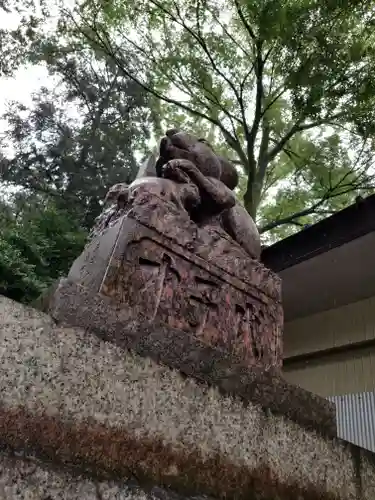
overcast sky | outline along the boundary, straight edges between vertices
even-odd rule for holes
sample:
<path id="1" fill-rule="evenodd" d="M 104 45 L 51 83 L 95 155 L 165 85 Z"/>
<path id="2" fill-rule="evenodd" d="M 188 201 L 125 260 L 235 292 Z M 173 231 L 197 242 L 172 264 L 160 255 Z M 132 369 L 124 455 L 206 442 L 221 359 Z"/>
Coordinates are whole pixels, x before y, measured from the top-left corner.
<path id="1" fill-rule="evenodd" d="M 0 115 L 4 113 L 7 101 L 16 100 L 28 105 L 31 101 L 31 95 L 38 90 L 41 86 L 50 87 L 54 85 L 53 81 L 49 76 L 45 67 L 41 66 L 30 65 L 19 69 L 12 78 L 0 78 Z M 6 13 L 1 10 L 0 23 L 0 28 L 9 29 L 16 29 L 20 20 L 20 16 L 14 13 Z M 48 25 L 46 25 L 46 30 L 53 29 L 57 18 L 58 10 L 54 0 L 47 0 L 51 15 L 49 19 Z M 70 9 L 76 3 L 75 0 L 63 0 L 63 4 Z M 1 130 L 3 126 L 0 121 Z M 39 0 L 35 0 L 36 5 Z"/>
<path id="2" fill-rule="evenodd" d="M 14 100 L 24 103 L 26 105 L 31 102 L 31 95 L 35 92 L 42 86 L 49 86 L 50 80 L 46 69 L 42 66 L 30 66 L 19 69 L 12 78 L 0 78 L 0 116 L 4 113 L 6 109 L 7 102 Z M 7 29 L 16 29 L 19 22 L 19 15 L 12 13 L 4 13 L 2 10 L 0 18 L 0 28 Z M 4 124 L 0 119 L 0 131 L 4 131 Z"/>

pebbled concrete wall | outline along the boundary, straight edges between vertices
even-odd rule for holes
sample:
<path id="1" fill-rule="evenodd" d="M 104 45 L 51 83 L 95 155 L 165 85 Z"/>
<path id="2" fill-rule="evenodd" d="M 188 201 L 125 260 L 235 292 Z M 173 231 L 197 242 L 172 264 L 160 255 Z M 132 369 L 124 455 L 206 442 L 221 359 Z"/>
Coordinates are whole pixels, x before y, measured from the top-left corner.
<path id="1" fill-rule="evenodd" d="M 59 474 L 63 467 L 83 474 L 82 479 L 74 479 L 75 489 L 67 488 L 64 498 L 85 498 L 89 498 L 92 478 L 120 483 L 136 477 L 139 483 L 170 489 L 181 495 L 205 495 L 217 498 L 247 499 L 368 500 L 375 498 L 375 467 L 372 455 L 342 441 L 325 437 L 251 403 L 245 405 L 235 398 L 223 395 L 216 389 L 184 377 L 177 371 L 103 341 L 78 329 L 57 327 L 49 317 L 0 296 L 0 445 L 6 454 L 0 467 L 0 488 L 8 488 L 8 498 L 58 498 L 52 478 L 50 492 L 38 493 L 42 473 L 16 475 L 4 464 L 17 452 L 41 461 Z M 21 490 L 35 484 L 36 495 L 20 497 L 8 486 L 13 479 Z M 26 463 L 18 461 L 15 470 L 22 470 Z"/>
<path id="2" fill-rule="evenodd" d="M 97 479 L 88 477 L 81 473 L 75 472 L 65 468 L 58 469 L 29 457 L 22 458 L 11 454 L 0 453 L 0 500 L 84 500 L 182 500 L 182 497 L 168 490 L 155 486 L 142 489 L 136 481 L 118 481 Z M 196 496 L 185 500 L 206 500 L 208 497 Z"/>

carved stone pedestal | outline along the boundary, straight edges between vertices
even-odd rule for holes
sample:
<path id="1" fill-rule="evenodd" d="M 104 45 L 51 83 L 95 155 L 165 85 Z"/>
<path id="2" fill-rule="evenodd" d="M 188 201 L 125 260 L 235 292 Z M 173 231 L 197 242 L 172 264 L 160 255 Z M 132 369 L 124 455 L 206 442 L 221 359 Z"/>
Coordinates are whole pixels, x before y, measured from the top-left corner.
<path id="1" fill-rule="evenodd" d="M 249 366 L 279 369 L 281 365 L 282 308 L 280 302 L 280 280 L 257 261 L 251 260 L 247 254 L 218 228 L 200 228 L 189 219 L 156 200 L 154 210 L 137 205 L 126 215 L 119 219 L 101 235 L 90 242 L 72 267 L 67 280 L 60 283 L 53 300 L 52 313 L 56 319 L 93 330 L 110 339 L 131 346 L 136 340 L 152 331 L 158 330 L 162 336 L 175 338 L 178 332 L 189 344 L 193 341 L 203 349 L 209 346 Z"/>
<path id="2" fill-rule="evenodd" d="M 231 500 L 264 499 L 297 500 L 304 499 L 367 500 L 374 498 L 375 468 L 368 454 L 336 439 L 335 406 L 330 402 L 286 382 L 281 375 L 281 346 L 282 314 L 279 279 L 258 262 L 253 260 L 212 220 L 203 228 L 192 221 L 187 213 L 146 190 L 89 243 L 72 267 L 68 277 L 59 282 L 44 303 L 51 316 L 0 298 L 0 340 L 2 344 L 0 370 L 0 491 L 12 493 L 7 498 L 18 500 L 19 492 L 47 499 L 58 494 L 70 499 L 117 498 L 127 500 L 226 499 Z"/>
<path id="3" fill-rule="evenodd" d="M 223 206 L 221 186 L 203 178 L 197 184 L 149 177 L 124 188 L 115 205 L 97 221 L 92 238 L 69 272 L 36 306 L 50 312 L 50 316 L 0 297 L 0 496 L 15 500 L 21 497 L 83 499 L 114 498 L 128 500 L 267 499 L 292 500 L 369 500 L 375 498 L 375 462 L 368 452 L 336 438 L 335 404 L 288 383 L 281 377 L 282 311 L 280 279 L 250 256 L 258 256 L 259 236 L 249 214 Z M 205 200 L 204 184 L 212 205 Z"/>

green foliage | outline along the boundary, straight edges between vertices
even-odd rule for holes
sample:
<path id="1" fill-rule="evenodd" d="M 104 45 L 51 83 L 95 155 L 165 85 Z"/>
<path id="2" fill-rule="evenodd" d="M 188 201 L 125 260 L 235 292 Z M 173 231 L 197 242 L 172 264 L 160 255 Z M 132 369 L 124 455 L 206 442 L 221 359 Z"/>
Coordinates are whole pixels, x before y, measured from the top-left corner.
<path id="1" fill-rule="evenodd" d="M 0 293 L 18 301 L 23 301 L 27 302 L 37 297 L 42 290 L 42 285 L 35 273 L 33 266 L 24 259 L 22 254 L 13 243 L 9 240 L 13 234 L 8 230 L 0 235 Z"/>
<path id="2" fill-rule="evenodd" d="M 373 75 L 375 68 L 375 1 L 258 0 L 159 0 L 119 1 L 83 0 L 70 11 L 63 7 L 57 19 L 51 16 L 44 2 L 6 0 L 0 3 L 0 12 L 18 12 L 19 27 L 0 30 L 0 75 L 10 76 L 20 64 L 44 64 L 54 82 L 53 88 L 41 88 L 28 107 L 16 102 L 9 105 L 5 115 L 6 129 L 1 139 L 0 180 L 21 189 L 12 201 L 0 204 L 0 292 L 18 300 L 30 301 L 60 275 L 66 274 L 73 260 L 81 252 L 87 232 L 101 209 L 101 203 L 108 188 L 116 182 L 130 182 L 153 134 L 156 140 L 171 126 L 184 128 L 208 139 L 218 152 L 236 163 L 242 175 L 237 193 L 269 242 L 281 238 L 346 206 L 359 194 L 370 194 L 374 189 L 375 91 Z"/>
<path id="3" fill-rule="evenodd" d="M 23 64 L 28 62 L 28 57 L 34 41 L 40 34 L 40 31 L 49 16 L 49 12 L 45 0 L 0 0 L 0 13 L 1 25 L 7 28 L 0 28 L 0 76 L 11 76 L 18 67 Z M 16 17 L 19 21 L 16 26 L 12 26 Z"/>
<path id="4" fill-rule="evenodd" d="M 369 147 L 364 147 L 361 138 L 353 137 L 349 144 L 344 144 L 338 134 L 334 132 L 323 137 L 315 138 L 314 142 L 307 140 L 301 135 L 297 135 L 290 141 L 291 147 L 282 153 L 278 161 L 267 171 L 263 190 L 269 195 L 260 203 L 258 224 L 262 232 L 267 232 L 267 241 L 273 241 L 288 236 L 305 225 L 314 223 L 321 219 L 326 217 L 354 202 L 357 195 L 361 194 L 365 196 L 373 193 L 374 174 L 369 171 L 373 161 L 373 149 Z M 285 220 L 289 224 L 282 224 Z"/>
<path id="5" fill-rule="evenodd" d="M 119 182 L 131 182 L 136 175 L 140 153 L 144 153 L 149 133 L 146 126 L 150 115 L 146 96 L 135 83 L 121 75 L 117 67 L 101 59 L 100 54 L 79 50 L 79 43 L 66 44 L 53 35 L 37 40 L 34 45 L 33 61 L 46 63 L 49 71 L 58 83 L 54 89 L 43 88 L 35 95 L 31 106 L 26 107 L 18 102 L 10 103 L 4 117 L 8 125 L 3 141 L 6 146 L 13 145 L 13 153 L 2 159 L 2 180 L 53 198 L 61 209 L 76 209 L 76 215 L 85 227 L 89 229 L 101 210 L 101 202 L 110 186 Z"/>
<path id="6" fill-rule="evenodd" d="M 8 76 L 22 63 L 41 65 L 47 68 L 53 85 L 41 87 L 28 107 L 18 101 L 9 103 L 5 114 L 2 118 L 5 130 L 0 139 L 0 181 L 9 197 L 8 188 L 17 187 L 17 195 L 11 201 L 0 205 L 0 292 L 17 300 L 29 302 L 56 279 L 67 273 L 74 259 L 82 250 L 87 233 L 102 208 L 102 202 L 109 187 L 118 182 L 131 182 L 136 174 L 139 160 L 145 152 L 150 133 L 148 125 L 150 118 L 148 97 L 134 81 L 124 76 L 114 63 L 105 59 L 100 51 L 88 50 L 80 37 L 69 40 L 64 34 L 64 20 L 51 17 L 43 4 L 37 8 L 33 0 L 20 2 L 7 1 L 0 4 L 0 9 L 19 15 L 19 25 L 14 29 L 4 29 L 0 34 L 2 45 L 1 73 Z M 48 21 L 48 26 L 41 29 L 41 19 Z"/>
<path id="7" fill-rule="evenodd" d="M 41 289 L 41 284 L 38 280 L 33 267 L 23 256 L 21 250 L 13 243 L 17 235 L 17 227 L 8 206 L 1 203 L 0 210 L 0 224 L 1 228 L 0 237 L 0 293 L 8 296 L 16 300 L 24 299 L 26 301 L 31 299 L 38 294 Z"/>
<path id="8" fill-rule="evenodd" d="M 29 302 L 39 296 L 41 292 L 60 276 L 67 273 L 73 261 L 83 249 L 87 233 L 77 225 L 77 223 L 68 212 L 59 211 L 53 204 L 45 200 L 23 195 L 19 196 L 11 205 L 3 203 L 0 208 L 0 221 L 2 229 L 0 237 L 0 293 L 18 301 Z M 44 201 L 45 205 L 41 205 Z"/>
<path id="9" fill-rule="evenodd" d="M 158 130 L 173 125 L 180 125 L 192 131 L 201 130 L 200 135 L 210 133 L 212 142 L 240 165 L 246 178 L 246 186 L 243 192 L 245 206 L 263 227 L 270 227 L 274 221 L 268 219 L 281 211 L 278 224 L 301 222 L 298 217 L 293 218 L 293 210 L 303 205 L 310 210 L 312 218 L 321 217 L 316 208 L 327 210 L 349 203 L 358 191 L 366 193 L 373 188 L 373 164 L 369 159 L 375 123 L 373 75 L 375 68 L 375 1 L 356 2 L 351 0 L 335 2 L 272 0 L 143 0 L 137 2 L 114 1 L 105 3 L 89 0 L 72 13 L 65 12 L 68 36 L 75 37 L 84 35 L 89 46 L 102 51 L 129 77 L 141 85 L 156 101 L 164 120 L 158 120 Z M 331 144 L 321 144 L 321 137 L 331 136 Z M 130 46 L 135 57 L 126 57 Z M 278 194 L 271 193 L 270 184 Z"/>
<path id="10" fill-rule="evenodd" d="M 27 257 L 28 261 L 34 263 L 36 273 L 47 281 L 52 281 L 67 273 L 73 261 L 79 254 L 82 250 L 87 236 L 87 232 L 81 228 L 72 214 L 66 211 L 58 210 L 53 203 L 49 202 L 41 209 L 34 205 L 23 210 L 22 219 L 23 234 L 27 241 L 32 242 L 36 245 L 35 252 L 31 252 Z"/>

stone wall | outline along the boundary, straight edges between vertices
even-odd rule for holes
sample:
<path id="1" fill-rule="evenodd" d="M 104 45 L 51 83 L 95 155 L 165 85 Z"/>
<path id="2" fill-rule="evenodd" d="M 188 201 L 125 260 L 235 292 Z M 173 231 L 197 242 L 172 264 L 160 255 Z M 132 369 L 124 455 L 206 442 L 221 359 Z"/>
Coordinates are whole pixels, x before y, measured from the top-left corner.
<path id="1" fill-rule="evenodd" d="M 105 480 L 93 477 L 62 467 L 57 468 L 30 457 L 20 457 L 8 452 L 9 453 L 0 453 L 0 500 L 22 500 L 26 499 L 41 500 L 135 500 L 182 500 L 181 496 L 169 490 L 156 486 L 140 487 L 136 480 L 127 480 L 123 481 Z M 189 497 L 189 500 L 206 500 L 203 496 Z"/>
<path id="2" fill-rule="evenodd" d="M 375 498 L 375 462 L 370 454 L 337 439 L 329 437 L 253 403 L 222 394 L 217 389 L 183 376 L 177 371 L 103 341 L 78 329 L 58 327 L 48 316 L 0 297 L 0 441 L 2 452 L 0 463 L 0 498 L 12 499 L 21 498 L 49 499 L 153 497 L 157 491 L 169 496 L 167 489 L 184 496 L 205 495 L 216 498 L 250 499 L 342 499 L 371 500 Z"/>

